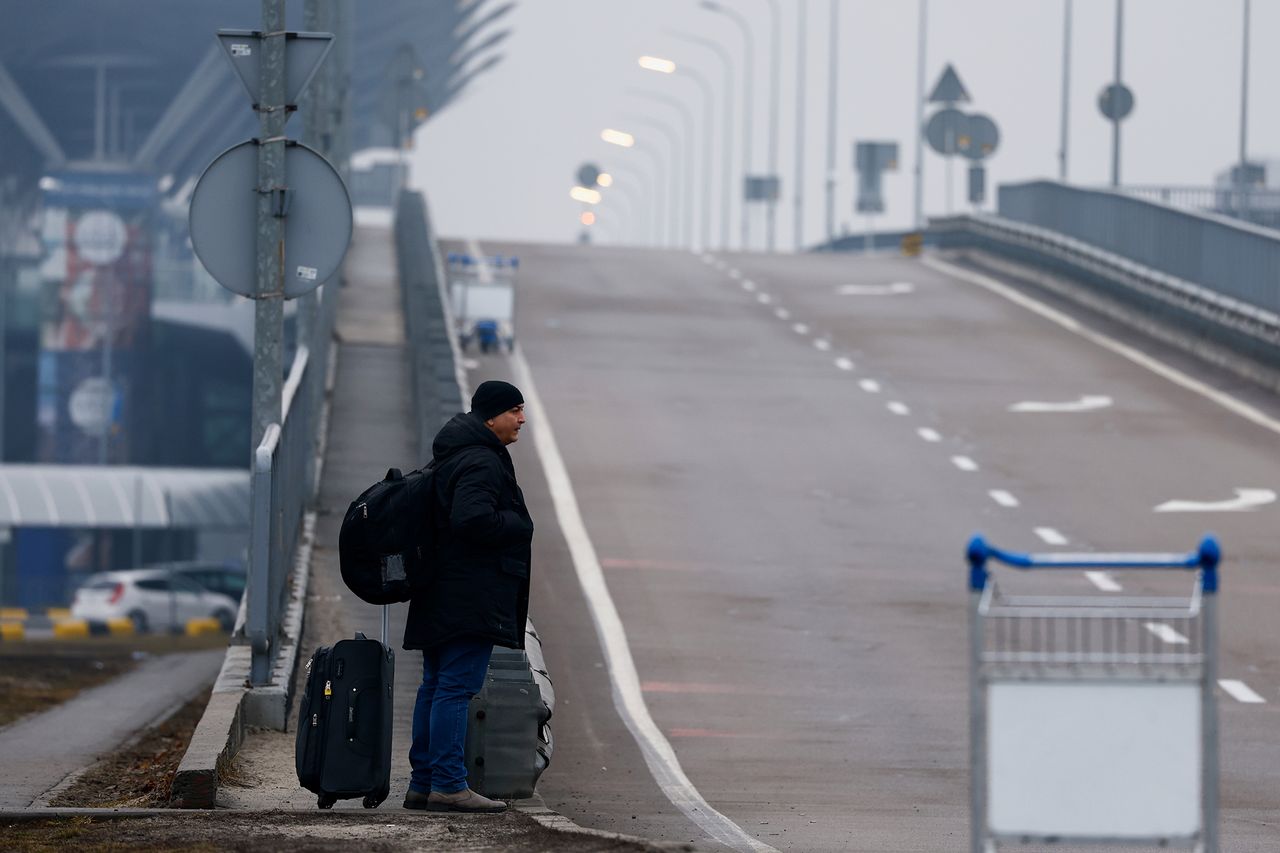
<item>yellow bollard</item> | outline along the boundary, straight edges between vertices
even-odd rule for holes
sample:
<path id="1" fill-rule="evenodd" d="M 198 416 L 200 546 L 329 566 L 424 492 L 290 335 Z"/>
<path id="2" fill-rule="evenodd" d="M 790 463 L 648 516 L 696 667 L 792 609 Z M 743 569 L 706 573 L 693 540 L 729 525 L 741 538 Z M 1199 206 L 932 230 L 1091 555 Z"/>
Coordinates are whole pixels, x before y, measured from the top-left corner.
<path id="1" fill-rule="evenodd" d="M 221 632 L 221 626 L 218 620 L 210 617 L 187 620 L 185 632 L 187 636 L 196 637 L 208 634 L 215 634 Z"/>
<path id="2" fill-rule="evenodd" d="M 53 633 L 56 638 L 70 639 L 73 638 L 85 638 L 91 635 L 88 622 L 82 619 L 66 619 L 54 622 Z"/>
<path id="3" fill-rule="evenodd" d="M 46 609 L 46 614 L 48 618 L 55 621 L 60 620 L 66 620 L 71 618 L 71 613 L 70 608 L 52 607 Z"/>
<path id="4" fill-rule="evenodd" d="M 135 626 L 132 620 L 126 617 L 116 617 L 107 620 L 106 625 L 109 634 L 113 636 L 130 636 L 135 634 Z"/>
<path id="5" fill-rule="evenodd" d="M 0 640 L 6 641 L 23 640 L 25 633 L 24 626 L 20 623 L 0 623 Z"/>
<path id="6" fill-rule="evenodd" d="M 28 612 L 25 608 L 5 607 L 0 609 L 0 620 L 15 620 L 24 621 L 29 618 Z"/>

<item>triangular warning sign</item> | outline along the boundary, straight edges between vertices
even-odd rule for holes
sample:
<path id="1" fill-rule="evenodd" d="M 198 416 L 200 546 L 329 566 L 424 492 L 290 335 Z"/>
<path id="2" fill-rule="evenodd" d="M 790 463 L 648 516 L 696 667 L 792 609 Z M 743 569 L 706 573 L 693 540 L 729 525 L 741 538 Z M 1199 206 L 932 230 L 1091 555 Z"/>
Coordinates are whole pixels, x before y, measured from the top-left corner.
<path id="1" fill-rule="evenodd" d="M 960 80 L 952 65 L 948 64 L 940 77 L 928 99 L 930 103 L 949 103 L 970 102 L 970 96 Z"/>
<path id="2" fill-rule="evenodd" d="M 296 106 L 301 93 L 309 83 L 332 46 L 334 36 L 330 33 L 288 32 L 286 36 L 286 105 Z M 261 44 L 261 35 L 258 31 L 222 29 L 217 32 L 217 39 L 245 87 L 254 105 L 260 104 L 259 83 Z"/>

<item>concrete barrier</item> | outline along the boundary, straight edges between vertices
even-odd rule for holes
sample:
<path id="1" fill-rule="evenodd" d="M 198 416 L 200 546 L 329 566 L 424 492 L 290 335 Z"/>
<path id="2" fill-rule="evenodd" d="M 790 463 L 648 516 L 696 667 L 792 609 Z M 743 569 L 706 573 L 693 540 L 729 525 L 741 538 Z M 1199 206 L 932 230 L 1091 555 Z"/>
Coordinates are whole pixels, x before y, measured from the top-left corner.
<path id="1" fill-rule="evenodd" d="M 209 617 L 188 620 L 185 625 L 184 632 L 186 636 L 193 637 L 220 633 L 222 629 L 219 620 Z"/>
<path id="2" fill-rule="evenodd" d="M 24 608 L 5 607 L 0 609 L 0 620 L 13 620 L 24 621 L 29 618 L 29 612 Z"/>
<path id="3" fill-rule="evenodd" d="M 90 636 L 90 626 L 87 620 L 79 619 L 61 619 L 53 623 L 53 637 L 63 639 L 71 639 L 86 638 Z"/>
<path id="4" fill-rule="evenodd" d="M 23 624 L 15 622 L 8 622 L 4 623 L 0 623 L 0 640 L 5 641 L 11 641 L 22 640 L 25 635 L 25 628 Z"/>

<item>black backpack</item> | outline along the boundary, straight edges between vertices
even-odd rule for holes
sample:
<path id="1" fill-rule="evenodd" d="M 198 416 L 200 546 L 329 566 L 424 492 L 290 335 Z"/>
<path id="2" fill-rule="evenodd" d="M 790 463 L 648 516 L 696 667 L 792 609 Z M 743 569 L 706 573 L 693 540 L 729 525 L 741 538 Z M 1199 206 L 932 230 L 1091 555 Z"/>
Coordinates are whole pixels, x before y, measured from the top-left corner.
<path id="1" fill-rule="evenodd" d="M 385 478 L 365 490 L 348 508 L 340 529 L 339 540 L 340 571 L 344 582 L 361 600 L 378 605 L 409 601 L 414 593 L 426 586 L 433 552 L 433 509 L 434 471 L 430 465 L 426 470 L 414 470 L 405 475 L 397 468 L 389 469 Z"/>

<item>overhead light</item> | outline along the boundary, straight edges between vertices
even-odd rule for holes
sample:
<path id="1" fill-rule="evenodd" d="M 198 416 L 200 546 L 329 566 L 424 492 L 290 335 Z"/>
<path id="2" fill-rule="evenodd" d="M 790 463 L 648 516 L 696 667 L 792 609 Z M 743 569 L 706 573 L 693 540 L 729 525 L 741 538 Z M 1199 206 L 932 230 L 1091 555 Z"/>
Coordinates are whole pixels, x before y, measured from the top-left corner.
<path id="1" fill-rule="evenodd" d="M 594 213 L 590 211 L 584 211 L 580 217 L 580 222 L 585 226 L 590 226 L 594 224 L 596 220 L 596 217 Z"/>
<path id="2" fill-rule="evenodd" d="M 635 143 L 633 135 L 625 132 L 613 129 L 606 129 L 601 132 L 601 137 L 603 141 L 626 148 L 632 147 Z"/>
<path id="3" fill-rule="evenodd" d="M 598 204 L 601 200 L 601 194 L 595 190 L 579 186 L 574 186 L 570 192 L 570 197 L 578 201 L 593 205 Z"/>
<path id="4" fill-rule="evenodd" d="M 639 66 L 645 69 L 668 74 L 674 73 L 676 69 L 676 63 L 670 60 L 646 55 L 639 58 Z"/>
<path id="5" fill-rule="evenodd" d="M 598 186 L 606 188 L 610 187 L 614 181 L 610 174 L 601 172 L 598 176 L 596 182 Z"/>

